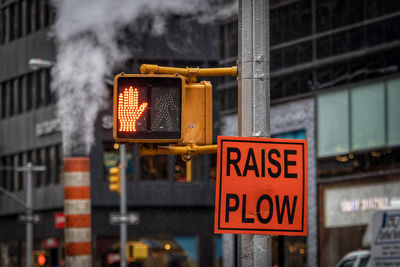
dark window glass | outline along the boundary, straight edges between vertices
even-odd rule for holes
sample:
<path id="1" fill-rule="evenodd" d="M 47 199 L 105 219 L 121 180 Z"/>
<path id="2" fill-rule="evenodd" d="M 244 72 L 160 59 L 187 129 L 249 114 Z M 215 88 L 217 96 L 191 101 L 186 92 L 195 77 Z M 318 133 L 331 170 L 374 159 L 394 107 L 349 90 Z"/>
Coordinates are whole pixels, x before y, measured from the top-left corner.
<path id="1" fill-rule="evenodd" d="M 50 19 L 51 15 L 51 5 L 49 1 L 50 0 L 44 0 L 43 6 L 44 18 L 44 27 L 48 27 L 50 25 L 51 17 Z"/>
<path id="2" fill-rule="evenodd" d="M 26 0 L 26 9 L 25 11 L 26 15 L 25 19 L 26 27 L 26 34 L 29 34 L 32 30 L 32 11 L 33 5 L 32 1 L 34 0 Z"/>
<path id="3" fill-rule="evenodd" d="M 270 11 L 271 31 L 271 45 L 275 45 L 284 42 L 288 41 L 305 36 L 311 34 L 311 0 L 301 0 L 290 4 L 275 8 Z"/>
<path id="4" fill-rule="evenodd" d="M 368 257 L 364 257 L 360 259 L 359 267 L 367 267 L 370 256 L 366 256 Z"/>
<path id="5" fill-rule="evenodd" d="M 354 259 L 350 259 L 345 261 L 339 266 L 342 267 L 353 267 L 356 260 Z"/>
<path id="6" fill-rule="evenodd" d="M 349 43 L 348 48 L 349 46 L 349 51 L 352 51 L 364 48 L 366 44 L 365 27 L 359 27 L 348 31 L 348 37 Z"/>
<path id="7" fill-rule="evenodd" d="M 41 71 L 36 71 L 34 74 L 35 78 L 35 82 L 36 98 L 36 108 L 40 107 L 43 103 L 42 94 L 42 78 Z"/>
<path id="8" fill-rule="evenodd" d="M 40 0 L 34 0 L 34 13 L 35 29 L 36 31 L 40 29 L 41 27 L 41 7 Z"/>
<path id="9" fill-rule="evenodd" d="M 15 170 L 13 169 L 9 171 L 9 181 L 8 190 L 12 192 L 13 191 L 15 190 Z M 14 167 L 14 156 L 10 156 L 9 158 L 9 162 L 8 166 L 13 167 Z"/>
<path id="10" fill-rule="evenodd" d="M 167 180 L 168 176 L 167 160 L 167 156 L 163 155 L 159 155 L 157 156 L 145 156 L 140 158 L 141 173 L 140 177 L 144 180 Z"/>
<path id="11" fill-rule="evenodd" d="M 45 150 L 45 159 L 46 171 L 44 172 L 45 178 L 45 184 L 48 185 L 50 184 L 53 172 L 54 162 L 54 157 L 51 157 L 51 151 L 50 147 L 46 147 Z"/>
<path id="12" fill-rule="evenodd" d="M 6 82 L 3 82 L 1 85 L 1 114 L 1 118 L 5 118 L 6 116 L 7 98 L 7 86 Z"/>
<path id="13" fill-rule="evenodd" d="M 383 27 L 384 23 L 382 22 L 378 22 L 380 23 L 377 23 L 366 26 L 366 30 L 367 44 L 369 46 L 374 46 L 383 43 L 384 41 L 383 33 L 384 33 Z"/>
<path id="14" fill-rule="evenodd" d="M 369 19 L 374 18 L 380 16 L 384 14 L 384 2 L 388 2 L 388 0 L 367 0 L 369 1 L 365 1 L 366 7 L 366 18 Z"/>
<path id="15" fill-rule="evenodd" d="M 33 96 L 32 92 L 33 88 L 33 77 L 32 73 L 30 73 L 27 75 L 26 84 L 26 88 L 25 86 L 26 94 L 26 99 L 27 111 L 29 111 L 32 109 L 33 103 Z"/>
<path id="16" fill-rule="evenodd" d="M 312 53 L 311 42 L 306 42 L 298 44 L 282 48 L 281 50 L 283 55 L 283 67 L 288 67 L 296 65 L 307 62 L 312 60 Z"/>
<path id="17" fill-rule="evenodd" d="M 235 111 L 237 110 L 238 102 L 238 100 L 237 87 L 229 87 L 231 88 L 223 89 L 218 91 L 218 99 L 220 110 L 224 112 Z"/>
<path id="18" fill-rule="evenodd" d="M 271 63 L 271 71 L 274 71 L 282 68 L 282 49 L 277 49 L 279 50 L 271 50 L 270 54 L 271 60 L 270 65 Z"/>
<path id="19" fill-rule="evenodd" d="M 9 12 L 9 21 L 8 25 L 9 31 L 9 41 L 13 41 L 15 37 L 15 4 L 10 4 L 8 8 Z"/>
<path id="20" fill-rule="evenodd" d="M 9 108 L 8 112 L 9 116 L 12 116 L 14 113 L 14 82 L 12 79 L 9 83 L 9 99 L 8 97 L 9 104 Z"/>
<path id="21" fill-rule="evenodd" d="M 399 16 L 392 18 L 385 21 L 384 24 L 385 36 L 385 40 L 388 42 L 400 39 L 400 26 L 399 28 L 400 22 L 400 16 Z M 400 3 L 400 1 L 396 1 L 396 3 Z"/>
<path id="22" fill-rule="evenodd" d="M 60 182 L 60 178 L 62 174 L 63 168 L 63 155 L 62 146 L 60 145 L 56 145 L 55 150 L 56 157 L 55 172 L 54 183 L 57 184 Z"/>
<path id="23" fill-rule="evenodd" d="M 39 149 L 38 148 L 35 152 L 35 158 L 34 165 L 38 166 L 42 164 L 43 160 L 42 162 L 41 150 Z M 41 186 L 42 182 L 42 172 L 38 171 L 36 171 L 35 173 L 34 171 L 35 182 L 35 186 L 37 187 Z"/>
<path id="24" fill-rule="evenodd" d="M 20 191 L 23 189 L 23 178 L 24 172 L 20 171 L 18 171 L 18 186 L 17 190 Z M 18 156 L 18 167 L 22 167 L 23 165 L 23 153 L 20 153 Z"/>
<path id="25" fill-rule="evenodd" d="M 349 24 L 351 24 L 359 22 L 363 20 L 364 20 L 365 14 L 365 2 L 368 2 L 364 0 L 350 0 L 350 2 L 348 2 L 348 20 Z M 386 1 L 389 2 L 395 2 L 393 1 Z"/>
<path id="26" fill-rule="evenodd" d="M 51 81 L 51 78 L 50 69 L 45 69 L 44 72 L 44 81 L 45 99 L 45 105 L 49 105 L 50 103 L 54 103 L 53 95 L 51 91 L 50 85 Z"/>
<path id="27" fill-rule="evenodd" d="M 6 28 L 5 30 L 6 24 L 6 18 L 5 14 L 4 9 L 0 9 L 0 44 L 3 44 L 5 41 L 5 34 Z"/>
<path id="28" fill-rule="evenodd" d="M 229 23 L 227 27 L 227 32 L 228 36 L 227 41 L 227 56 L 228 58 L 233 57 L 237 57 L 238 51 L 238 22 L 236 21 L 232 21 L 234 22 Z"/>
<path id="29" fill-rule="evenodd" d="M 23 109 L 23 83 L 22 85 L 23 80 L 22 78 L 18 78 L 16 82 L 17 82 L 17 112 L 18 114 L 22 113 Z"/>
<path id="30" fill-rule="evenodd" d="M 16 37 L 19 38 L 22 36 L 22 1 L 18 1 L 16 5 L 17 5 L 16 18 L 15 24 L 16 30 Z"/>
<path id="31" fill-rule="evenodd" d="M 4 188 L 6 188 L 7 182 L 7 171 L 6 169 L 2 169 L 0 170 L 1 172 L 1 176 L 0 185 Z M 7 162 L 6 157 L 3 157 L 1 160 L 1 166 L 5 167 L 7 166 Z"/>

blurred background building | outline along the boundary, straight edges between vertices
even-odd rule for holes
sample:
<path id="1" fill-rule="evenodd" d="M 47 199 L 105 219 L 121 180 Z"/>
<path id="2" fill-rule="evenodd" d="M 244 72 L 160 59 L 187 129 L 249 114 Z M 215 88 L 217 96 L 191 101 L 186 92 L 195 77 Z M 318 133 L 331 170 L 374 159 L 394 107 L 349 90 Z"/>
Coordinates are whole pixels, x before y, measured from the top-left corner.
<path id="1" fill-rule="evenodd" d="M 43 250 L 48 257 L 46 266 L 62 266 L 64 261 L 63 200 L 63 159 L 60 126 L 60 122 L 55 113 L 55 96 L 51 89 L 51 67 L 32 70 L 27 62 L 33 57 L 54 61 L 56 48 L 48 33 L 55 19 L 55 11 L 48 0 L 22 0 L 18 1 L 0 1 L 0 167 L 0 185 L 20 198 L 24 200 L 26 187 L 25 174 L 12 168 L 31 162 L 35 165 L 46 165 L 46 172 L 34 172 L 34 212 L 40 214 L 42 222 L 34 226 L 34 251 Z M 128 148 L 127 162 L 128 182 L 128 212 L 135 211 L 140 215 L 140 225 L 128 227 L 128 241 L 141 241 L 148 245 L 151 257 L 131 266 L 221 266 L 222 245 L 220 236 L 213 235 L 213 209 L 215 186 L 215 171 L 210 174 L 209 156 L 199 157 L 196 161 L 191 182 L 186 181 L 185 164 L 176 156 L 139 157 L 137 144 Z M 120 36 L 121 40 L 132 43 L 135 49 L 124 65 L 111 72 L 139 73 L 139 66 L 144 63 L 183 67 L 189 66 L 212 67 L 218 63 L 218 29 L 216 25 L 207 25 L 196 23 L 190 18 L 170 16 L 167 24 L 169 35 L 152 36 L 147 30 L 153 22 L 151 18 L 142 18 L 139 25 L 143 29 L 139 38 L 135 39 L 128 28 Z M 109 224 L 110 212 L 119 212 L 119 194 L 109 191 L 108 170 L 119 163 L 118 145 L 112 141 L 112 89 L 110 85 L 108 104 L 98 117 L 96 124 L 96 140 L 90 154 L 91 174 L 93 262 L 97 266 L 119 266 L 119 226 Z M 25 266 L 25 225 L 17 222 L 17 216 L 25 211 L 4 195 L 0 195 L 0 266 Z"/>
<path id="2" fill-rule="evenodd" d="M 362 248 L 363 235 L 373 211 L 380 207 L 389 205 L 400 196 L 400 149 L 400 121 L 398 117 L 400 113 L 400 27 L 400 2 L 393 0 L 370 0 L 366 1 L 340 0 L 270 0 L 271 119 L 271 132 L 273 137 L 307 138 L 309 143 L 309 194 L 308 237 L 278 237 L 274 239 L 273 261 L 281 266 L 301 266 L 307 262 L 307 266 L 334 266 L 346 252 Z M 218 86 L 217 96 L 220 106 L 222 133 L 236 135 L 237 85 L 234 79 L 224 78 L 224 84 Z M 231 66 L 237 58 L 237 17 L 227 17 L 221 27 L 221 66 Z"/>
<path id="3" fill-rule="evenodd" d="M 271 116 L 271 135 L 280 138 L 307 138 L 309 143 L 309 184 L 308 237 L 273 237 L 273 264 L 280 266 L 332 266 L 347 252 L 361 248 L 365 229 L 373 210 L 388 205 L 400 195 L 400 82 L 400 1 L 394 0 L 270 0 Z M 48 0 L 0 0 L 0 167 L 15 167 L 25 165 L 28 161 L 47 167 L 47 171 L 34 173 L 34 208 L 42 217 L 42 223 L 34 226 L 35 242 L 34 249 L 47 251 L 49 266 L 61 265 L 64 257 L 62 220 L 63 202 L 63 158 L 59 121 L 55 114 L 55 95 L 50 89 L 51 68 L 32 70 L 28 64 L 30 58 L 39 58 L 55 61 L 56 46 L 47 35 L 56 15 Z M 213 235 L 213 222 L 215 179 L 215 155 L 208 155 L 195 158 L 192 181 L 186 181 L 184 163 L 177 156 L 138 157 L 138 145 L 128 146 L 128 211 L 139 212 L 140 225 L 128 227 L 128 241 L 140 240 L 149 245 L 154 266 L 236 266 L 236 237 L 232 235 Z M 139 41 L 131 40 L 137 49 L 125 63 L 113 72 L 139 73 L 140 64 L 145 63 L 182 67 L 191 66 L 207 67 L 236 65 L 238 48 L 237 17 L 229 12 L 211 25 L 186 23 L 189 17 L 169 17 L 167 35 L 152 36 L 144 31 Z M 119 249 L 119 227 L 109 225 L 109 213 L 118 211 L 119 195 L 108 190 L 108 169 L 118 164 L 118 148 L 112 140 L 111 87 L 109 105 L 99 115 L 96 122 L 96 141 L 91 153 L 93 262 L 98 266 L 109 266 L 119 261 L 112 258 Z M 6 196 L 0 194 L 0 266 L 24 266 L 25 226 L 17 223 L 17 215 L 25 212 Z M 214 135 L 237 135 L 237 81 L 232 78 L 212 79 L 214 87 Z M 9 168 L 1 168 L 0 173 L 0 185 L 21 198 L 25 198 L 25 174 Z M 153 20 L 144 18 L 142 25 L 151 24 Z M 189 48 L 181 50 L 176 49 L 176 45 Z M 143 262 L 148 266 L 150 259 Z"/>

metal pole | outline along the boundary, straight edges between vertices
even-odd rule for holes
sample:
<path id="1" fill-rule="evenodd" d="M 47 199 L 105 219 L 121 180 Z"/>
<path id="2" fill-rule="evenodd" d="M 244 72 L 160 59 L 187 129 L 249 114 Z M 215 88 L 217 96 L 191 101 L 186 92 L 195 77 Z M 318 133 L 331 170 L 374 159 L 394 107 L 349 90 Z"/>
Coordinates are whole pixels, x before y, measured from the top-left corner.
<path id="1" fill-rule="evenodd" d="M 125 162 L 126 146 L 124 145 L 120 145 L 120 176 L 121 174 L 120 180 L 121 178 L 120 184 L 121 186 L 120 191 L 121 189 L 120 196 L 120 214 L 124 216 L 127 212 L 126 195 L 126 171 Z M 127 238 L 127 222 L 124 222 L 120 224 L 120 255 L 121 259 L 120 266 L 122 267 L 126 267 L 126 249 L 125 249 Z"/>
<path id="2" fill-rule="evenodd" d="M 33 217 L 32 216 L 33 199 L 32 184 L 32 173 L 33 169 L 32 164 L 33 163 L 29 162 L 27 164 L 27 177 L 26 198 L 26 212 L 27 218 Z M 26 266 L 28 267 L 32 267 L 32 262 L 33 240 L 33 221 L 29 219 L 26 223 Z"/>
<path id="3" fill-rule="evenodd" d="M 269 82 L 270 78 L 269 61 L 269 0 L 239 0 L 238 42 L 239 49 L 238 54 L 238 98 L 239 102 L 238 111 L 238 128 L 239 136 L 269 137 L 270 133 L 270 91 Z M 266 235 L 247 235 L 243 234 L 239 236 L 238 253 L 240 254 L 238 258 L 239 266 L 271 266 L 271 237 Z"/>

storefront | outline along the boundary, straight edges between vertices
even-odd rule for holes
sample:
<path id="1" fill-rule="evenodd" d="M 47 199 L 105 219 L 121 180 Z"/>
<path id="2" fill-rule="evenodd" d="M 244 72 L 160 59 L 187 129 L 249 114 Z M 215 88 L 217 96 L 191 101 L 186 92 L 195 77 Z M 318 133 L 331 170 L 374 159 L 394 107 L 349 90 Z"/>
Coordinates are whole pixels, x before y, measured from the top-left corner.
<path id="1" fill-rule="evenodd" d="M 367 248 L 363 247 L 363 240 L 365 231 L 375 210 L 388 206 L 396 200 L 400 198 L 400 174 L 394 175 L 381 176 L 368 179 L 349 180 L 349 181 L 337 183 L 331 183 L 324 185 L 320 185 L 320 214 L 322 215 L 320 221 L 320 237 L 321 259 L 320 266 L 333 266 L 348 252 Z"/>

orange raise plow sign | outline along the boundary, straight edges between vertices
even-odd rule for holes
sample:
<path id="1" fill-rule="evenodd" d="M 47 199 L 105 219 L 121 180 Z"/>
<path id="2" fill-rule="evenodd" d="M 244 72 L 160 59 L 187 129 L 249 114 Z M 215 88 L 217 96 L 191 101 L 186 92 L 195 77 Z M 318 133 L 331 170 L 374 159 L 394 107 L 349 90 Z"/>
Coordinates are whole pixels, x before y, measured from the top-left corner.
<path id="1" fill-rule="evenodd" d="M 216 200 L 215 205 L 215 222 L 214 229 L 215 233 L 257 234 L 280 235 L 307 235 L 307 197 L 308 179 L 307 156 L 307 140 L 299 140 L 263 138 L 241 137 L 232 137 L 218 136 Z"/>

